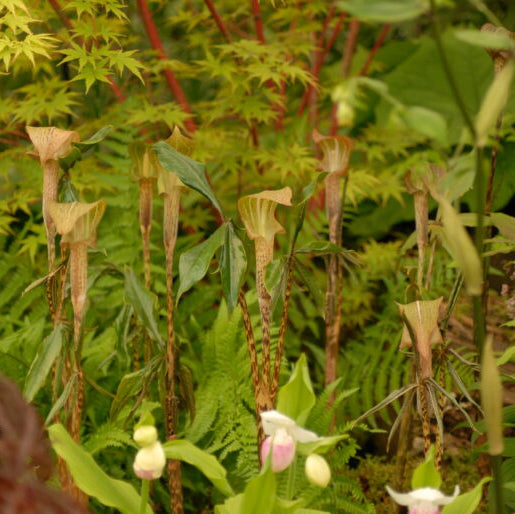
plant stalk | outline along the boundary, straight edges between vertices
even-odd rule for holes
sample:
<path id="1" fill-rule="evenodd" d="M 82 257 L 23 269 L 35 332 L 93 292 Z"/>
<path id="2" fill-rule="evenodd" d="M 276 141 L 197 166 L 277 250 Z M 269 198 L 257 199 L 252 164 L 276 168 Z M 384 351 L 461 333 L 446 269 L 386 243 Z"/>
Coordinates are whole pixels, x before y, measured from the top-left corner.
<path id="1" fill-rule="evenodd" d="M 490 458 L 493 475 L 493 486 L 494 498 L 495 510 L 496 514 L 504 514 L 505 512 L 503 494 L 502 463 L 502 455 L 490 455 Z"/>
<path id="2" fill-rule="evenodd" d="M 175 393 L 176 387 L 175 379 L 176 369 L 176 357 L 174 323 L 173 274 L 173 263 L 175 247 L 177 239 L 180 204 L 180 188 L 174 188 L 172 193 L 164 195 L 163 239 L 165 248 L 166 260 L 167 317 L 166 376 L 165 374 L 166 391 L 165 410 L 166 416 L 167 440 L 173 440 L 176 436 L 176 428 L 178 409 L 178 401 Z M 184 513 L 180 460 L 169 460 L 168 463 L 171 510 L 173 514 L 180 514 Z"/>
<path id="3" fill-rule="evenodd" d="M 150 482 L 149 480 L 142 480 L 141 486 L 141 490 L 140 494 L 141 500 L 139 512 L 139 514 L 146 514 L 146 510 L 149 498 L 149 494 Z"/>

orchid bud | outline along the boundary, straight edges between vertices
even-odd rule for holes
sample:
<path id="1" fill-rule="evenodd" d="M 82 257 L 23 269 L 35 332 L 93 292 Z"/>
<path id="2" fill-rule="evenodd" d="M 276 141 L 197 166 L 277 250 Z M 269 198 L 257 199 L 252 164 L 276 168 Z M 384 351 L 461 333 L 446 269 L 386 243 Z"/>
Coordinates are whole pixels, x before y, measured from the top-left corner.
<path id="1" fill-rule="evenodd" d="M 272 459 L 271 463 L 272 471 L 276 473 L 283 471 L 291 464 L 295 456 L 295 440 L 285 429 L 281 428 L 276 431 L 274 436 L 267 437 L 263 442 L 261 446 L 261 458 L 264 463 L 272 449 Z"/>
<path id="2" fill-rule="evenodd" d="M 313 485 L 324 488 L 329 484 L 331 477 L 331 470 L 326 460 L 321 456 L 317 454 L 312 454 L 307 457 L 305 464 L 305 473 L 308 480 Z"/>
<path id="3" fill-rule="evenodd" d="M 133 439 L 139 446 L 144 447 L 150 446 L 154 444 L 158 439 L 157 432 L 156 428 L 151 425 L 144 425 L 137 428 L 134 432 Z"/>
<path id="4" fill-rule="evenodd" d="M 166 463 L 166 458 L 164 450 L 160 442 L 157 441 L 150 445 L 141 448 L 136 455 L 133 466 L 134 472 L 140 479 L 149 480 L 160 478 Z"/>

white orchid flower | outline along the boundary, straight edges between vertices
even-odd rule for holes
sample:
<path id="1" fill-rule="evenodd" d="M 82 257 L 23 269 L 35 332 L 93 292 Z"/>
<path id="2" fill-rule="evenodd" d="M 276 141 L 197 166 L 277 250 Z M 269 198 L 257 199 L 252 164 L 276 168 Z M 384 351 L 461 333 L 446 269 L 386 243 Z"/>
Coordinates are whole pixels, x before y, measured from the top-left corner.
<path id="1" fill-rule="evenodd" d="M 427 487 L 416 489 L 408 493 L 399 493 L 386 486 L 387 491 L 397 504 L 409 507 L 409 514 L 440 514 L 439 506 L 449 504 L 459 495 L 460 489 L 457 485 L 452 496 L 446 496 L 437 489 Z"/>
<path id="2" fill-rule="evenodd" d="M 260 413 L 264 431 L 267 437 L 263 442 L 261 448 L 261 457 L 264 462 L 272 450 L 272 471 L 277 472 L 285 470 L 291 463 L 295 456 L 296 442 L 304 443 L 311 442 L 321 439 L 315 433 L 298 426 L 294 420 L 283 414 L 275 410 L 271 410 Z"/>

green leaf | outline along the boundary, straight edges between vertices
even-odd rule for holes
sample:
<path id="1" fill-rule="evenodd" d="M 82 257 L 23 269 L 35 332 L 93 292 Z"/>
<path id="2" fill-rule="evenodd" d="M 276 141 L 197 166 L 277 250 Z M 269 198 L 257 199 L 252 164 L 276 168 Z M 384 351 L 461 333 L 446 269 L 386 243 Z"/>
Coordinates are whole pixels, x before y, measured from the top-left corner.
<path id="1" fill-rule="evenodd" d="M 415 18 L 428 10 L 429 6 L 428 2 L 421 0 L 345 0 L 338 3 L 342 10 L 349 13 L 358 19 L 367 22 L 392 23 L 406 21 Z"/>
<path id="2" fill-rule="evenodd" d="M 59 355 L 63 344 L 63 328 L 62 324 L 58 324 L 53 330 L 51 334 L 45 339 L 29 370 L 25 384 L 24 393 L 25 398 L 29 403 L 33 400 L 37 393 L 44 383 L 49 373 L 54 362 Z"/>
<path id="3" fill-rule="evenodd" d="M 412 476 L 411 485 L 412 489 L 417 489 L 426 487 L 430 487 L 436 489 L 440 488 L 442 480 L 440 474 L 437 470 L 434 463 L 434 456 L 435 450 L 432 444 L 425 461 L 416 468 Z"/>
<path id="4" fill-rule="evenodd" d="M 95 133 L 87 139 L 79 142 L 73 143 L 74 146 L 81 148 L 86 148 L 90 146 L 94 145 L 104 140 L 107 135 L 115 128 L 111 125 L 106 125 L 100 129 Z"/>
<path id="5" fill-rule="evenodd" d="M 515 218 L 506 214 L 502 213 L 492 213 L 490 216 L 492 224 L 497 228 L 502 236 L 515 242 Z"/>
<path id="6" fill-rule="evenodd" d="M 220 255 L 220 267 L 222 288 L 230 313 L 237 306 L 239 292 L 244 278 L 247 262 L 244 246 L 240 239 L 236 233 L 232 221 L 226 225 L 225 236 Z"/>
<path id="7" fill-rule="evenodd" d="M 465 42 L 472 45 L 494 50 L 512 49 L 515 45 L 508 35 L 497 32 L 486 32 L 474 29 L 455 29 L 453 32 L 454 37 L 461 41 Z"/>
<path id="8" fill-rule="evenodd" d="M 278 411 L 295 420 L 299 425 L 303 425 L 316 401 L 309 375 L 309 371 L 305 354 L 301 354 L 288 383 L 281 387 L 278 394 L 277 407 Z"/>
<path id="9" fill-rule="evenodd" d="M 140 393 L 144 384 L 144 380 L 151 371 L 150 362 L 148 365 L 141 369 L 123 376 L 119 383 L 115 398 L 114 398 L 110 408 L 110 415 L 112 419 L 116 418 L 120 411 L 129 400 L 134 399 L 136 395 Z"/>
<path id="10" fill-rule="evenodd" d="M 241 510 L 242 506 L 242 503 L 244 495 L 243 493 L 229 498 L 223 503 L 225 504 L 215 506 L 215 514 L 239 514 L 243 511 Z"/>
<path id="11" fill-rule="evenodd" d="M 306 186 L 302 190 L 299 205 L 308 201 L 315 193 L 317 189 L 319 183 L 323 181 L 329 174 L 328 172 L 320 172 L 313 181 L 312 181 Z"/>
<path id="12" fill-rule="evenodd" d="M 45 426 L 52 422 L 55 415 L 63 408 L 74 388 L 77 380 L 77 375 L 75 374 L 70 378 L 69 378 L 61 394 L 54 404 L 51 408 L 45 420 Z"/>
<path id="13" fill-rule="evenodd" d="M 451 503 L 442 509 L 442 514 L 473 514 L 478 506 L 481 499 L 483 485 L 492 479 L 489 477 L 485 477 L 479 482 L 473 490 L 459 496 Z"/>
<path id="14" fill-rule="evenodd" d="M 320 255 L 334 253 L 343 253 L 343 249 L 340 247 L 328 241 L 311 241 L 306 244 L 300 248 L 295 251 L 295 253 L 311 253 Z"/>
<path id="15" fill-rule="evenodd" d="M 433 110 L 418 106 L 412 106 L 400 111 L 400 113 L 402 118 L 408 127 L 417 131 L 427 137 L 435 140 L 443 146 L 448 146 L 447 127 L 446 122 L 442 115 Z"/>
<path id="16" fill-rule="evenodd" d="M 458 215 L 452 206 L 445 198 L 439 197 L 437 199 L 440 205 L 442 217 L 445 242 L 452 256 L 456 261 L 464 277 L 467 292 L 471 295 L 480 295 L 482 290 L 482 278 L 481 263 L 478 254 L 472 241 L 462 224 Z"/>
<path id="17" fill-rule="evenodd" d="M 266 464 L 260 474 L 249 481 L 245 489 L 241 505 L 240 514 L 274 514 L 275 510 L 276 494 L 276 488 L 277 488 L 275 475 L 272 471 L 269 464 Z"/>
<path id="18" fill-rule="evenodd" d="M 199 192 L 209 200 L 223 216 L 222 209 L 212 189 L 207 180 L 205 173 L 205 165 L 190 158 L 182 154 L 170 146 L 165 141 L 160 141 L 152 146 L 153 150 L 155 151 L 161 165 L 168 171 L 176 173 L 184 184 Z"/>
<path id="19" fill-rule="evenodd" d="M 175 440 L 162 444 L 167 458 L 179 460 L 186 462 L 198 468 L 215 486 L 218 490 L 227 496 L 233 495 L 234 493 L 226 477 L 226 470 L 217 460 L 214 456 L 200 449 L 190 442 L 186 440 Z"/>
<path id="20" fill-rule="evenodd" d="M 206 275 L 211 261 L 215 253 L 224 242 L 226 229 L 226 223 L 217 229 L 208 239 L 180 255 L 179 262 L 179 272 L 180 282 L 177 294 L 177 302 L 183 293 L 190 289 L 194 284 L 202 279 Z"/>
<path id="21" fill-rule="evenodd" d="M 154 314 L 155 297 L 152 293 L 145 289 L 131 268 L 126 268 L 125 273 L 125 296 L 128 302 L 133 306 L 134 310 L 155 341 L 157 341 L 164 348 L 164 343 L 159 332 L 158 326 Z"/>
<path id="22" fill-rule="evenodd" d="M 76 443 L 72 439 L 64 427 L 60 424 L 54 424 L 48 428 L 49 436 L 53 447 L 56 452 L 67 464 L 77 486 L 88 495 L 96 498 L 103 505 L 117 509 L 124 514 L 134 514 L 139 512 L 141 498 L 134 488 L 129 483 L 111 478 L 98 466 L 93 458 Z M 147 504 L 146 514 L 152 514 L 152 509 Z"/>
<path id="23" fill-rule="evenodd" d="M 339 441 L 349 438 L 348 434 L 341 434 L 341 435 L 322 437 L 318 440 L 306 443 L 297 442 L 297 452 L 305 456 L 315 453 L 321 454 L 330 451 Z"/>

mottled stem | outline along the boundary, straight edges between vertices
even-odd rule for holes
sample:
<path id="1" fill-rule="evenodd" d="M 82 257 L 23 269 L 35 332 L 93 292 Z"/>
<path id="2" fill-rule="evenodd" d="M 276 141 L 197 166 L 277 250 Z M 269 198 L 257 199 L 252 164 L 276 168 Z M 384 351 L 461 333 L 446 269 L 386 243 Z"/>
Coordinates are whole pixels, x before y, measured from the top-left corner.
<path id="1" fill-rule="evenodd" d="M 420 293 L 423 287 L 424 270 L 425 266 L 426 249 L 428 244 L 428 195 L 426 191 L 422 192 L 418 191 L 414 193 L 415 220 L 416 228 L 418 255 L 417 284 Z"/>
<path id="2" fill-rule="evenodd" d="M 273 257 L 273 240 L 267 240 L 260 237 L 255 240 L 256 266 L 256 285 L 261 316 L 262 342 L 262 363 L 263 387 L 268 394 L 270 393 L 270 366 L 271 362 L 270 353 L 270 334 L 271 312 L 271 298 L 266 288 L 265 281 L 266 268 L 267 264 L 271 262 Z"/>
<path id="3" fill-rule="evenodd" d="M 151 282 L 150 261 L 150 236 L 152 220 L 153 200 L 153 187 L 155 180 L 153 179 L 143 178 L 139 180 L 139 191 L 140 195 L 139 200 L 139 220 L 142 239 L 144 266 L 145 288 L 150 289 Z"/>
<path id="4" fill-rule="evenodd" d="M 337 379 L 337 364 L 338 358 L 341 314 L 340 303 L 341 298 L 340 294 L 341 272 L 338 255 L 331 254 L 328 259 L 327 285 L 325 315 L 326 352 L 325 377 L 325 384 L 328 385 Z M 326 179 L 326 210 L 329 227 L 329 238 L 331 243 L 340 246 L 341 242 L 342 202 L 340 194 L 340 183 L 341 177 L 335 174 L 330 174 Z"/>
<path id="5" fill-rule="evenodd" d="M 163 240 L 165 248 L 166 260 L 167 315 L 166 376 L 166 389 L 167 393 L 165 403 L 167 435 L 168 440 L 174 440 L 176 432 L 178 402 L 175 392 L 176 387 L 175 380 L 176 361 L 175 346 L 174 317 L 173 282 L 173 263 L 175 247 L 177 239 L 180 202 L 180 188 L 174 188 L 173 192 L 164 196 Z M 180 514 L 184 513 L 181 474 L 181 465 L 179 460 L 169 460 L 168 463 L 171 510 L 173 514 Z"/>
<path id="6" fill-rule="evenodd" d="M 74 314 L 74 345 L 75 351 L 79 350 L 80 337 L 85 308 L 87 292 L 87 268 L 88 264 L 87 243 L 75 243 L 70 246 L 70 284 L 71 296 Z"/>

